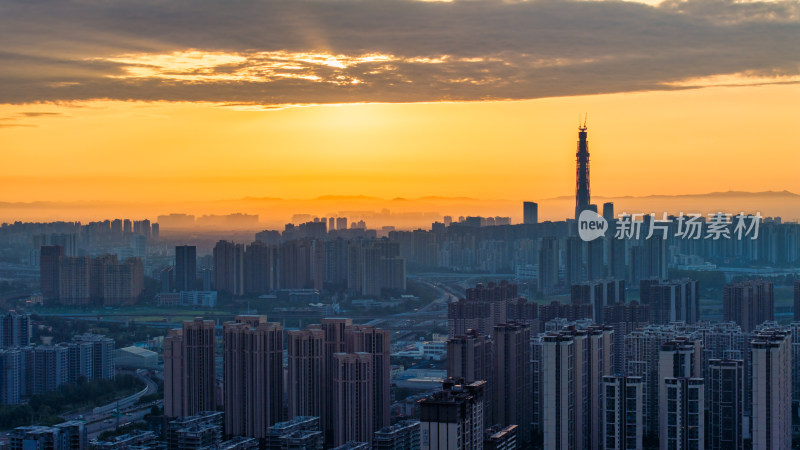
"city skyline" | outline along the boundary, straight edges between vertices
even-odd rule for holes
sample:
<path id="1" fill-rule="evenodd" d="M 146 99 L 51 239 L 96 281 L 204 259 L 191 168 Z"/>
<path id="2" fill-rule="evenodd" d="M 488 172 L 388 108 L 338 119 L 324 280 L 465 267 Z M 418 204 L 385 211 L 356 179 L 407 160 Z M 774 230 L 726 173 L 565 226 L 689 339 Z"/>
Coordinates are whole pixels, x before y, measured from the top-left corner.
<path id="1" fill-rule="evenodd" d="M 696 2 L 416 2 L 344 2 L 268 2 L 225 7 L 222 21 L 218 3 L 98 5 L 76 1 L 47 7 L 12 1 L 3 6 L 1 39 L 8 44 L 0 73 L 0 140 L 5 156 L 0 178 L 5 186 L 0 202 L 50 202 L 117 203 L 116 210 L 163 203 L 204 202 L 212 210 L 215 202 L 248 197 L 306 199 L 329 195 L 416 198 L 430 196 L 537 201 L 571 194 L 575 119 L 588 112 L 595 196 L 698 194 L 723 191 L 800 191 L 795 171 L 798 83 L 796 34 L 799 16 L 795 2 L 735 3 L 709 9 Z M 21 217 L 14 205 L 2 204 L 1 215 Z"/>

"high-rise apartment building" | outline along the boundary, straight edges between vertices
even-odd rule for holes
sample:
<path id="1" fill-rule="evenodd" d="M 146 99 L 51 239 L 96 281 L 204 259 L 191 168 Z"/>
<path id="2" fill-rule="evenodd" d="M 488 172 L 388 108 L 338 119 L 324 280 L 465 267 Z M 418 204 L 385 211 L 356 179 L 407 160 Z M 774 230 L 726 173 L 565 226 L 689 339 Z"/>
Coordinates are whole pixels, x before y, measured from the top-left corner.
<path id="1" fill-rule="evenodd" d="M 541 388 L 539 392 L 542 413 L 541 422 L 541 431 L 543 435 L 543 448 L 562 450 L 577 448 L 577 423 L 575 398 L 575 348 L 573 335 L 568 333 L 549 333 L 542 337 L 540 366 Z"/>
<path id="2" fill-rule="evenodd" d="M 333 417 L 333 444 L 338 446 L 350 441 L 365 442 L 371 442 L 373 433 L 374 397 L 373 357 L 370 353 L 358 352 L 356 353 L 334 353 L 333 358 L 333 406 L 330 411 Z"/>
<path id="3" fill-rule="evenodd" d="M 245 248 L 244 257 L 244 292 L 254 294 L 265 294 L 273 290 L 277 289 L 278 261 L 278 247 L 266 244 L 260 241 L 254 241 Z"/>
<path id="4" fill-rule="evenodd" d="M 323 381 L 324 375 L 324 332 L 318 328 L 311 328 L 304 330 L 292 330 L 287 332 L 288 346 L 288 361 L 287 380 L 288 407 L 289 417 L 304 416 L 310 416 L 319 417 L 322 413 L 322 405 L 325 385 Z"/>
<path id="5" fill-rule="evenodd" d="M 0 318 L 0 348 L 14 347 L 18 347 L 30 345 L 31 336 L 32 331 L 30 314 L 10 310 Z"/>
<path id="6" fill-rule="evenodd" d="M 244 246 L 241 244 L 236 244 L 232 242 L 222 240 L 217 242 L 213 250 L 214 270 L 214 286 L 215 290 L 227 293 L 231 295 L 238 296 L 244 294 Z"/>
<path id="7" fill-rule="evenodd" d="M 744 360 L 725 360 L 715 359 L 710 361 L 708 375 L 706 380 L 707 390 L 710 395 L 707 399 L 709 428 L 708 435 L 707 448 L 715 450 L 738 449 L 743 447 L 744 425 L 743 421 L 745 388 L 744 383 Z"/>
<path id="8" fill-rule="evenodd" d="M 323 390 L 321 422 L 322 429 L 325 434 L 325 438 L 326 442 L 333 442 L 333 434 L 335 414 L 333 412 L 335 398 L 333 386 L 334 386 L 334 354 L 347 352 L 345 336 L 345 329 L 352 325 L 352 319 L 342 318 L 323 318 L 321 326 L 323 333 Z"/>
<path id="9" fill-rule="evenodd" d="M 751 339 L 752 389 L 752 449 L 788 449 L 792 447 L 791 416 L 792 405 L 791 392 L 792 357 L 791 350 L 791 335 L 785 331 L 767 329 L 756 332 Z"/>
<path id="10" fill-rule="evenodd" d="M 85 334 L 77 335 L 73 337 L 73 342 L 79 344 L 87 344 L 91 346 L 91 370 L 88 379 L 104 379 L 109 380 L 114 378 L 114 367 L 113 358 L 115 347 L 115 340 L 102 335 L 87 333 Z"/>
<path id="11" fill-rule="evenodd" d="M 772 282 L 759 279 L 726 285 L 723 292 L 723 316 L 725 321 L 732 321 L 738 323 L 745 332 L 751 332 L 759 325 L 766 321 L 774 321 L 774 295 Z"/>
<path id="12" fill-rule="evenodd" d="M 7 405 L 11 405 L 20 403 L 25 380 L 20 378 L 24 372 L 21 369 L 25 361 L 21 356 L 21 352 L 17 349 L 0 349 L 0 404 Z"/>
<path id="13" fill-rule="evenodd" d="M 793 285 L 793 294 L 794 298 L 793 307 L 793 321 L 798 322 L 800 321 L 800 280 L 794 280 Z"/>
<path id="14" fill-rule="evenodd" d="M 604 316 L 605 308 L 620 303 L 625 304 L 625 281 L 614 279 L 604 279 L 600 280 L 592 280 L 578 284 L 571 285 L 570 290 L 572 303 L 591 304 L 594 316 L 593 317 L 594 322 L 598 324 L 603 324 L 607 323 Z"/>
<path id="15" fill-rule="evenodd" d="M 196 246 L 185 245 L 175 246 L 175 289 L 178 291 L 191 291 L 196 290 L 197 268 L 196 263 L 197 259 L 196 250 Z"/>
<path id="16" fill-rule="evenodd" d="M 40 287 L 44 300 L 53 300 L 58 299 L 60 286 L 59 280 L 60 266 L 60 259 L 65 256 L 64 247 L 56 245 L 52 246 L 40 246 Z"/>
<path id="17" fill-rule="evenodd" d="M 661 409 L 662 413 L 661 430 L 659 434 L 660 449 L 664 450 L 671 449 L 705 449 L 705 425 L 704 420 L 705 396 L 704 380 L 700 378 L 680 378 L 670 377 L 663 380 L 665 396 L 665 401 Z"/>
<path id="18" fill-rule="evenodd" d="M 643 448 L 644 426 L 644 380 L 640 377 L 610 376 L 603 376 L 604 401 L 601 410 L 603 426 L 602 441 L 598 447 L 607 450 L 634 450 Z"/>
<path id="19" fill-rule="evenodd" d="M 58 296 L 59 302 L 65 305 L 89 305 L 91 298 L 90 282 L 91 278 L 91 258 L 86 256 L 82 257 L 62 257 L 59 261 L 59 265 L 58 284 L 59 282 Z"/>
<path id="20" fill-rule="evenodd" d="M 658 397 L 659 423 L 659 441 L 661 450 L 674 449 L 704 449 L 705 429 L 704 411 L 705 407 L 705 387 L 702 375 L 702 349 L 699 341 L 685 340 L 673 340 L 662 345 L 659 354 L 659 393 Z"/>
<path id="21" fill-rule="evenodd" d="M 165 415 L 169 417 L 180 417 L 191 416 L 204 411 L 212 411 L 216 409 L 216 375 L 215 356 L 216 342 L 214 321 L 198 319 L 191 321 L 184 321 L 182 329 L 171 330 L 164 341 L 164 362 Z"/>
<path id="22" fill-rule="evenodd" d="M 484 402 L 482 398 L 485 387 L 485 381 L 480 381 L 464 385 L 462 380 L 447 379 L 443 382 L 442 390 L 420 401 L 420 424 L 421 450 L 482 450 L 484 423 L 483 414 Z"/>
<path id="23" fill-rule="evenodd" d="M 372 421 L 373 431 L 391 425 L 390 407 L 391 403 L 390 388 L 391 384 L 390 335 L 389 331 L 365 325 L 352 325 L 345 330 L 345 338 L 347 351 L 351 353 L 364 353 L 369 354 L 371 359 L 372 391 Z"/>
<path id="24" fill-rule="evenodd" d="M 553 294 L 557 288 L 559 279 L 559 242 L 558 238 L 550 236 L 541 238 L 541 245 L 539 253 L 538 282 L 538 286 L 539 292 L 545 295 Z"/>
<path id="25" fill-rule="evenodd" d="M 521 441 L 528 442 L 531 430 L 532 412 L 530 401 L 532 395 L 531 376 L 530 327 L 523 324 L 509 323 L 495 326 L 493 334 L 493 385 L 488 387 L 491 392 L 492 416 L 492 422 L 502 426 L 517 425 L 519 429 L 519 436 Z"/>
<path id="26" fill-rule="evenodd" d="M 267 322 L 267 316 L 237 316 L 234 321 L 225 323 L 223 327 L 224 395 L 225 423 L 225 434 L 230 435 L 244 436 L 263 439 L 268 428 L 283 419 L 283 328 L 279 323 Z"/>
<path id="27" fill-rule="evenodd" d="M 586 246 L 586 242 L 578 236 L 569 236 L 566 241 L 565 281 L 567 286 L 571 286 L 586 281 L 585 259 L 584 257 Z"/>
<path id="28" fill-rule="evenodd" d="M 640 282 L 641 303 L 648 306 L 650 310 L 652 323 L 659 324 L 666 324 L 679 321 L 694 325 L 699 319 L 699 285 L 697 281 L 689 279 L 674 280 L 670 281 L 654 279 L 645 279 Z"/>
<path id="29" fill-rule="evenodd" d="M 493 339 L 474 330 L 469 330 L 467 334 L 450 338 L 447 342 L 447 377 L 455 379 L 463 379 L 467 384 L 483 380 L 487 382 L 488 391 L 484 393 L 487 405 L 484 409 L 484 416 L 486 420 L 485 426 L 493 425 L 491 410 L 491 390 L 494 386 L 493 345 Z"/>

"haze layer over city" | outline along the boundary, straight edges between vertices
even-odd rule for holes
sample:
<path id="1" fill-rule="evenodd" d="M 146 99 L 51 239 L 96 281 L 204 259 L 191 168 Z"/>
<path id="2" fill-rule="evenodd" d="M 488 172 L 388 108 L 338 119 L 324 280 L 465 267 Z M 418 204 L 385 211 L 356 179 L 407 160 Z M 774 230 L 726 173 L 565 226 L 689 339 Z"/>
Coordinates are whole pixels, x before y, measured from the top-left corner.
<path id="1" fill-rule="evenodd" d="M 57 2 L 12 0 L 0 4 L 0 304 L 0 449 L 251 450 L 800 449 L 800 136 L 800 7 L 796 1 L 432 1 L 390 0 Z"/>

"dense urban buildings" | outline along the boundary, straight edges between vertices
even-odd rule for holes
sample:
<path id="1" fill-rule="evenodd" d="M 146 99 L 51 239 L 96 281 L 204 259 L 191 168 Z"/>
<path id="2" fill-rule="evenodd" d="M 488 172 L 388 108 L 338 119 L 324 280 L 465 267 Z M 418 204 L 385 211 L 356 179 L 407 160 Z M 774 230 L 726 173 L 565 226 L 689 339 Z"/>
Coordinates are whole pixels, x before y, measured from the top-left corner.
<path id="1" fill-rule="evenodd" d="M 68 384 L 114 377 L 114 340 L 93 334 L 75 334 L 69 341 L 50 346 L 46 320 L 24 311 L 35 306 L 113 311 L 138 303 L 157 302 L 160 308 L 214 309 L 217 320 L 198 318 L 137 345 L 163 350 L 164 420 L 151 420 L 152 431 L 137 431 L 96 442 L 96 449 L 156 445 L 158 431 L 167 449 L 394 449 L 488 449 L 789 448 L 800 395 L 800 285 L 791 266 L 800 262 L 800 226 L 773 218 L 763 221 L 760 240 L 722 241 L 702 238 L 719 215 L 698 221 L 699 239 L 676 238 L 683 220 L 634 213 L 640 234 L 619 240 L 626 214 L 616 218 L 611 201 L 601 207 L 610 232 L 588 243 L 577 234 L 576 221 L 539 221 L 538 203 L 523 202 L 523 222 L 513 226 L 509 217 L 445 217 L 427 230 L 368 229 L 361 217 L 297 215 L 282 231 L 263 230 L 242 241 L 242 234 L 204 236 L 196 245 L 185 245 L 184 236 L 165 240 L 160 227 L 149 220 L 3 225 L 0 235 L 20 244 L 41 292 L 10 301 L 15 308 L 0 320 L 0 403 L 14 406 Z M 19 427 L 9 435 L 14 443 L 85 446 L 86 429 L 70 422 L 52 427 Z M 590 199 L 588 142 L 585 122 L 578 132 L 575 213 L 599 210 Z M 251 216 L 193 216 L 174 214 L 158 219 L 171 225 L 254 223 Z M 737 264 L 776 265 L 755 279 Z M 130 345 L 127 354 L 154 352 Z M 161 369 L 156 360 L 138 375 Z M 793 289 L 792 312 L 786 299 Z M 157 281 L 159 294 L 150 296 Z"/>
<path id="2" fill-rule="evenodd" d="M 760 280 L 750 280 L 725 286 L 723 296 L 723 310 L 724 320 L 735 322 L 741 326 L 744 331 L 750 332 L 763 322 L 774 320 L 774 300 L 773 283 L 768 281 Z"/>

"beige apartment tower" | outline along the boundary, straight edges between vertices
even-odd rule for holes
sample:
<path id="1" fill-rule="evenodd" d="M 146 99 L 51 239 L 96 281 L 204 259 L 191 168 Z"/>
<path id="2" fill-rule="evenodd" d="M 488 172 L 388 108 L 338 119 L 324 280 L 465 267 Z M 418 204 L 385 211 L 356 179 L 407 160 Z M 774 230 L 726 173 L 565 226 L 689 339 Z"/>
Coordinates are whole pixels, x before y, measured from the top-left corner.
<path id="1" fill-rule="evenodd" d="M 371 443 L 373 431 L 373 380 L 372 365 L 373 357 L 370 353 L 360 352 L 356 353 L 337 353 L 333 355 L 333 407 L 330 412 L 334 422 L 333 441 L 335 446 L 340 446 L 350 441 Z"/>
<path id="2" fill-rule="evenodd" d="M 296 330 L 288 331 L 288 407 L 289 417 L 304 416 L 320 417 L 322 413 L 323 387 L 323 350 L 324 334 L 321 328 L 309 328 L 305 330 Z"/>
<path id="3" fill-rule="evenodd" d="M 223 356 L 225 372 L 224 393 L 225 427 L 226 434 L 259 438 L 264 438 L 269 427 L 283 419 L 283 329 L 279 323 L 267 322 L 267 316 L 237 316 L 233 322 L 225 322 L 224 327 L 224 349 Z"/>
<path id="4" fill-rule="evenodd" d="M 184 321 L 182 330 L 171 330 L 165 340 L 164 346 L 165 372 L 165 415 L 172 417 L 180 417 L 191 416 L 204 411 L 212 411 L 216 410 L 215 327 L 214 321 L 197 318 L 192 321 Z"/>

